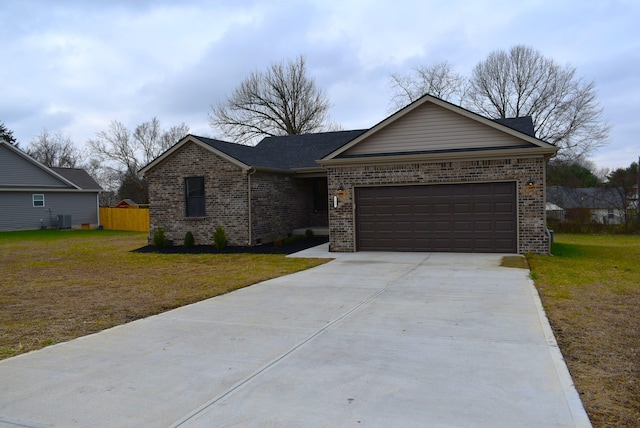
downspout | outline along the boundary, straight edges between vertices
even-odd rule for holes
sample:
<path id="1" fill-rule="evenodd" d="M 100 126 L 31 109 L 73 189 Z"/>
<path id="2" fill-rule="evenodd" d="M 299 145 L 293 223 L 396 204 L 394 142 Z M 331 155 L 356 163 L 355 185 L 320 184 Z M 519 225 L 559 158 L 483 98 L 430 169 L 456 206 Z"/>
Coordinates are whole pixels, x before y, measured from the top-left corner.
<path id="1" fill-rule="evenodd" d="M 252 203 L 251 180 L 251 176 L 256 172 L 256 168 L 250 168 L 247 173 L 248 183 L 248 246 L 251 246 L 253 241 L 252 238 Z"/>
<path id="2" fill-rule="evenodd" d="M 97 216 L 97 226 L 95 226 L 99 229 L 101 224 L 100 217 L 100 202 L 99 198 L 100 192 L 97 192 L 96 195 Z"/>

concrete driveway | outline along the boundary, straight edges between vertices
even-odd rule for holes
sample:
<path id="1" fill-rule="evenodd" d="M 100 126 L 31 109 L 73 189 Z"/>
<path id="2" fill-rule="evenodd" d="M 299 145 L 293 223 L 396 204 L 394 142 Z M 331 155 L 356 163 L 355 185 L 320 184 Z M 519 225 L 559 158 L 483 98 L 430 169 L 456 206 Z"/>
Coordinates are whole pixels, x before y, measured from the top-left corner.
<path id="1" fill-rule="evenodd" d="M 375 427 L 555 427 L 590 426 L 542 310 L 527 270 L 499 267 L 500 255 L 405 253 L 366 253 L 343 254 L 326 265 L 266 282 L 176 310 L 0 362 L 0 427 L 108 427 L 345 427 L 352 426 Z M 300 254 L 326 256 L 323 246 Z"/>

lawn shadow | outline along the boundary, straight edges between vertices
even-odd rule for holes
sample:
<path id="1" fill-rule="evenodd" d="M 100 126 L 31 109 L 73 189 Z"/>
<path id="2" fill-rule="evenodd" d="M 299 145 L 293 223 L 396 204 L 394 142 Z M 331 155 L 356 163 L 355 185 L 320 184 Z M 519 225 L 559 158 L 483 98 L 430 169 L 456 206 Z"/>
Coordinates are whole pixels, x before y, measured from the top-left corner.
<path id="1" fill-rule="evenodd" d="M 554 256 L 568 258 L 578 258 L 586 256 L 587 252 L 585 251 L 583 246 L 572 244 L 557 243 L 553 243 L 551 247 L 551 254 Z"/>

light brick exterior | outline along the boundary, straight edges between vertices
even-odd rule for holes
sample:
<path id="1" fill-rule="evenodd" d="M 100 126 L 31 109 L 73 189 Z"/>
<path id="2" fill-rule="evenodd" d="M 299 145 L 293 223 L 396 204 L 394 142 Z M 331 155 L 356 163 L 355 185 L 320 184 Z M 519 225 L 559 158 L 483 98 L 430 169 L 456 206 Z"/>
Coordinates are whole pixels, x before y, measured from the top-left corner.
<path id="1" fill-rule="evenodd" d="M 251 176 L 252 226 L 253 245 L 260 239 L 262 243 L 271 242 L 278 238 L 284 238 L 295 229 L 314 226 L 328 226 L 328 220 L 327 211 L 314 212 L 313 188 L 310 179 L 298 178 L 288 175 L 258 172 Z"/>
<path id="2" fill-rule="evenodd" d="M 212 245 L 214 229 L 218 226 L 224 227 L 230 246 L 244 246 L 270 242 L 285 237 L 297 228 L 328 225 L 327 211 L 313 212 L 313 191 L 310 180 L 283 174 L 256 172 L 246 172 L 241 168 L 194 143 L 189 143 L 182 147 L 147 173 L 146 178 L 149 184 L 150 220 L 149 244 L 152 242 L 153 235 L 159 227 L 163 228 L 168 239 L 176 245 L 182 245 L 186 232 L 191 231 L 194 235 L 196 245 Z M 204 177 L 205 189 L 205 217 L 186 217 L 185 177 Z M 251 212 L 248 208 L 251 199 Z M 249 228 L 250 215 L 252 220 Z"/>
<path id="3" fill-rule="evenodd" d="M 541 157 L 534 158 L 512 158 L 489 160 L 457 160 L 432 162 L 428 161 L 405 163 L 341 166 L 328 167 L 328 177 L 329 195 L 337 195 L 339 186 L 344 186 L 345 194 L 339 197 L 338 208 L 329 210 L 330 238 L 330 250 L 337 252 L 355 252 L 355 229 L 354 188 L 364 186 L 391 185 L 404 185 L 477 182 L 516 181 L 517 193 L 518 253 L 523 254 L 529 252 L 545 254 L 549 253 L 549 238 L 546 232 L 544 184 L 545 180 L 545 160 Z M 534 179 L 535 185 L 530 187 L 525 183 Z"/>
<path id="4" fill-rule="evenodd" d="M 150 230 L 149 243 L 158 227 L 163 228 L 168 239 L 172 240 L 175 245 L 182 245 L 187 231 L 191 231 L 194 235 L 196 245 L 212 245 L 214 229 L 218 226 L 224 227 L 230 245 L 246 245 L 249 238 L 248 222 L 247 179 L 241 168 L 228 162 L 195 144 L 190 142 L 146 174 L 146 178 L 149 184 L 150 222 Z M 185 178 L 203 176 L 205 187 L 205 217 L 186 217 L 185 194 Z"/>

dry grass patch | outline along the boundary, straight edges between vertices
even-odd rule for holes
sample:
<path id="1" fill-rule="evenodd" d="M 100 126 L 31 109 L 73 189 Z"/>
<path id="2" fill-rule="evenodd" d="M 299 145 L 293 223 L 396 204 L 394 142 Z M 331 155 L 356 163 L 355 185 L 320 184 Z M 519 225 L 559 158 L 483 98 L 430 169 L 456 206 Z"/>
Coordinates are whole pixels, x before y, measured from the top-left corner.
<path id="1" fill-rule="evenodd" d="M 528 260 L 546 312 L 574 381 L 594 427 L 624 426 L 640 426 L 640 236 L 621 236 L 557 235 L 552 251 L 555 256 L 529 256 Z"/>
<path id="2" fill-rule="evenodd" d="M 231 254 L 218 255 L 131 253 L 133 249 L 146 245 L 146 234 L 123 232 L 93 231 L 0 232 L 0 298 L 2 305 L 0 316 L 0 359 L 93 333 L 117 325 L 209 298 L 268 279 L 310 268 L 326 262 L 326 259 L 310 259 L 288 258 L 282 255 Z"/>
<path id="3" fill-rule="evenodd" d="M 527 269 L 529 268 L 525 257 L 523 256 L 504 256 L 501 260 L 500 266 L 504 267 L 515 268 Z"/>

